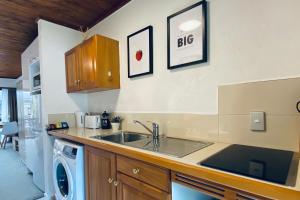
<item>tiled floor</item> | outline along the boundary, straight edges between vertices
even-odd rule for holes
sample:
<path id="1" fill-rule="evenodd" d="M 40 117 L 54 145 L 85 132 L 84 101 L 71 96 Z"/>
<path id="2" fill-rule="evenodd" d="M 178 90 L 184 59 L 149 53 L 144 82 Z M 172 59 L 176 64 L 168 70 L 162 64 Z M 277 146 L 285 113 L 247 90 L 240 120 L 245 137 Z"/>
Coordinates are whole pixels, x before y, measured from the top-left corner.
<path id="1" fill-rule="evenodd" d="M 11 200 L 33 199 L 37 199 L 43 196 L 43 192 L 38 189 L 34 184 L 32 179 L 32 175 L 28 173 L 28 170 L 24 164 L 21 160 L 18 153 L 13 150 L 11 144 L 7 144 L 7 149 L 0 149 L 0 199 Z"/>

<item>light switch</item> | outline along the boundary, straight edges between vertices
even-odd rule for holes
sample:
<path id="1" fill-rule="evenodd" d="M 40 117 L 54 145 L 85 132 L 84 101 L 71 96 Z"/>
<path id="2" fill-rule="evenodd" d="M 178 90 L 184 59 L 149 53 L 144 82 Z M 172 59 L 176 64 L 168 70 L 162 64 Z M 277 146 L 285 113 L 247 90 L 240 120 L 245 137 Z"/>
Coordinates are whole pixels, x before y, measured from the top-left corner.
<path id="1" fill-rule="evenodd" d="M 265 123 L 265 112 L 250 112 L 250 129 L 253 131 L 265 131 L 266 128 Z"/>

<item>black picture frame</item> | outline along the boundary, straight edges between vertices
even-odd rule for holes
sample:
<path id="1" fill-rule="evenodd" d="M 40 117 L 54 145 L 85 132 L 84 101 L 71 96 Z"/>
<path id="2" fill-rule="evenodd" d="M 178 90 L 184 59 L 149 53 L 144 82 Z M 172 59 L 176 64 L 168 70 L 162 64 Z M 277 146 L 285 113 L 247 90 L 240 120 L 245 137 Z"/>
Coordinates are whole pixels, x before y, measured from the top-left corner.
<path id="1" fill-rule="evenodd" d="M 127 52 L 128 70 L 128 78 L 132 78 L 142 76 L 149 74 L 153 74 L 153 27 L 150 25 L 138 31 L 127 36 Z M 148 30 L 149 32 L 149 67 L 149 71 L 147 72 L 142 73 L 133 75 L 130 74 L 130 67 L 131 69 L 130 62 L 130 38 L 135 36 L 143 32 Z"/>
<path id="2" fill-rule="evenodd" d="M 204 63 L 208 61 L 208 52 L 207 33 L 207 4 L 206 0 L 203 0 L 199 2 L 190 6 L 171 15 L 167 17 L 167 67 L 169 70 L 178 68 L 182 67 L 186 67 L 192 65 Z M 201 59 L 191 62 L 179 64 L 180 65 L 171 66 L 170 60 L 172 55 L 170 55 L 170 30 L 171 32 L 170 24 L 170 20 L 175 17 L 196 7 L 198 6 L 202 6 L 202 17 L 201 21 L 205 24 L 201 26 L 203 27 L 202 31 L 203 33 L 202 42 L 202 59 Z"/>

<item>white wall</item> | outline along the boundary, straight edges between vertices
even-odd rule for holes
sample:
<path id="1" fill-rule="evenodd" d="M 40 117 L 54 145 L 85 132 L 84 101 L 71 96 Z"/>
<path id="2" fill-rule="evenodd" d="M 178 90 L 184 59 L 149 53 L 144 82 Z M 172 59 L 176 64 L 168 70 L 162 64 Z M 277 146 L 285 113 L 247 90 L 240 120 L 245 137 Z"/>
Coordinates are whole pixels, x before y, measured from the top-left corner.
<path id="1" fill-rule="evenodd" d="M 92 35 L 97 33 L 120 40 L 121 90 L 95 93 L 89 94 L 89 111 L 99 111 L 107 108 L 121 112 L 168 112 L 209 114 L 218 112 L 217 99 L 217 87 L 221 84 L 258 80 L 275 79 L 285 77 L 295 77 L 300 76 L 300 60 L 298 55 L 300 51 L 300 11 L 300 1 L 294 0 L 209 0 L 209 40 L 210 46 L 208 63 L 174 70 L 167 70 L 167 16 L 199 1 L 197 0 L 183 0 L 179 1 L 169 0 L 134 0 L 92 28 L 88 34 Z M 127 59 L 126 40 L 128 35 L 151 24 L 154 28 L 154 75 L 133 79 L 127 79 Z"/>
<path id="2" fill-rule="evenodd" d="M 82 41 L 82 33 L 77 31 L 42 20 L 38 21 L 39 52 L 41 71 L 42 106 L 43 120 L 44 125 L 48 123 L 48 114 L 57 113 L 72 113 L 78 110 L 87 110 L 87 94 L 66 94 L 65 63 L 64 53 Z M 45 192 L 49 195 L 53 195 L 52 168 L 53 139 L 45 133 L 44 142 L 45 178 Z"/>
<path id="3" fill-rule="evenodd" d="M 5 87 L 16 88 L 16 79 L 2 78 L 0 78 L 0 87 Z"/>
<path id="4" fill-rule="evenodd" d="M 82 34 L 81 32 L 58 25 L 42 20 L 40 20 L 38 24 L 39 26 L 39 42 L 41 65 L 41 71 L 42 93 L 44 112 L 48 114 L 59 113 L 69 113 L 73 112 L 77 110 L 87 110 L 87 99 L 85 94 L 70 94 L 66 93 L 66 85 L 65 62 L 65 58 L 64 56 L 65 52 L 72 48 L 76 45 L 82 41 Z"/>

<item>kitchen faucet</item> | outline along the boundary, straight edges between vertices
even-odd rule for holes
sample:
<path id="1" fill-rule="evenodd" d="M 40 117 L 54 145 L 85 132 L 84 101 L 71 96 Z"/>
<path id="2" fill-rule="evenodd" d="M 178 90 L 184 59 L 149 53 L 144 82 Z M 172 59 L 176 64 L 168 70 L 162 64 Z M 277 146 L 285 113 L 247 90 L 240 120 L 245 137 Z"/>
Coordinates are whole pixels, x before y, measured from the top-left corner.
<path id="1" fill-rule="evenodd" d="M 140 124 L 142 126 L 148 131 L 152 134 L 153 138 L 154 139 L 158 139 L 159 137 L 159 125 L 157 123 L 148 121 L 146 122 L 152 123 L 152 130 L 145 125 L 141 122 L 137 120 L 133 120 L 134 123 L 136 124 Z"/>

